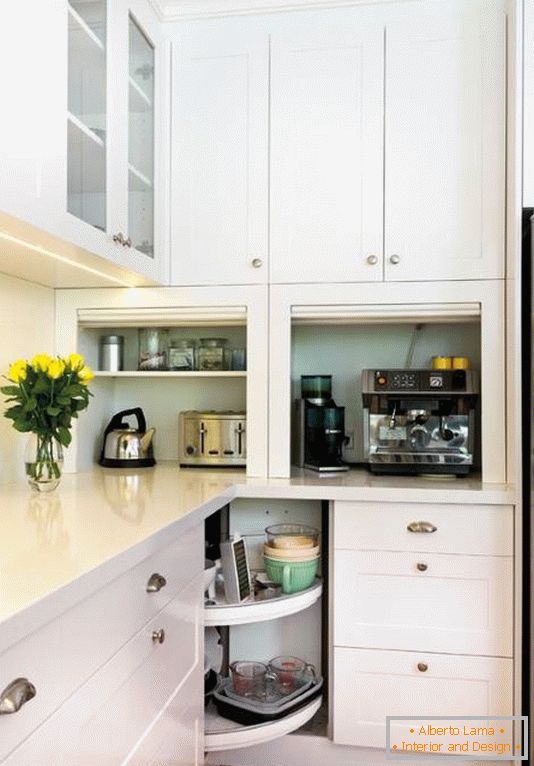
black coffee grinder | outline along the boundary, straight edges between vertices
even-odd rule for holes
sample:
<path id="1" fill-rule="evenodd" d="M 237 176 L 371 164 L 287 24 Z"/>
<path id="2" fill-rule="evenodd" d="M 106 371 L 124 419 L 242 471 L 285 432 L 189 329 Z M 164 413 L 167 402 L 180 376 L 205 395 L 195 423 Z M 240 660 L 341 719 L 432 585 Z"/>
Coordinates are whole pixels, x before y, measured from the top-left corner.
<path id="1" fill-rule="evenodd" d="M 345 408 L 337 406 L 332 398 L 332 375 L 301 375 L 301 398 L 296 400 L 293 421 L 293 463 L 298 466 L 321 472 L 347 471 L 348 467 L 341 458 L 343 444 L 347 442 L 345 434 Z"/>

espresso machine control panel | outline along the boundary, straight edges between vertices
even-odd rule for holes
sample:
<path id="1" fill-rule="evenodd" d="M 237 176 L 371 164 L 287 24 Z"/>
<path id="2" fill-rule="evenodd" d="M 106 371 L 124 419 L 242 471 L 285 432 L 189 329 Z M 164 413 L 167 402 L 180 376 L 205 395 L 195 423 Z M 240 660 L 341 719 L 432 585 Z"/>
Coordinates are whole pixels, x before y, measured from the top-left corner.
<path id="1" fill-rule="evenodd" d="M 364 381 L 364 389 L 367 393 L 376 392 L 389 392 L 426 393 L 438 391 L 469 394 L 475 392 L 472 372 L 468 370 L 387 370 L 365 371 L 367 375 Z"/>

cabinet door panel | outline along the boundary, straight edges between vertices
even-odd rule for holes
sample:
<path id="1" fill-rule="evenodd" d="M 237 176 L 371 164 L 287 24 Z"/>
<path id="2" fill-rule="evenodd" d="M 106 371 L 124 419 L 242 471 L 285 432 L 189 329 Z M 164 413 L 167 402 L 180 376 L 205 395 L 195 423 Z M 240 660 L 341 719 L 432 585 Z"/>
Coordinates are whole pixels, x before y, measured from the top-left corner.
<path id="1" fill-rule="evenodd" d="M 418 716 L 428 720 L 428 716 L 504 716 L 512 714 L 512 690 L 513 668 L 512 660 L 402 652 L 335 648 L 334 653 L 333 735 L 334 743 L 339 744 L 384 748 L 386 744 L 386 716 Z M 418 668 L 419 663 L 427 664 L 427 671 L 421 672 Z M 392 742 L 396 728 L 392 726 Z"/>
<path id="2" fill-rule="evenodd" d="M 317 26 L 308 32 L 294 31 L 275 34 L 272 41 L 271 130 L 271 281 L 276 282 L 323 282 L 382 280 L 382 130 L 383 108 L 383 31 L 379 25 L 352 17 L 351 24 Z M 369 263 L 366 257 L 375 255 L 377 263 Z"/>
<path id="3" fill-rule="evenodd" d="M 417 9 L 386 25 L 385 190 L 385 252 L 386 278 L 392 280 L 413 280 L 502 278 L 504 273 L 505 133 L 505 15 L 494 0 L 479 2 L 453 2 L 417 3 Z M 393 255 L 399 256 L 397 264 L 390 260 Z"/>
<path id="4" fill-rule="evenodd" d="M 186 32 L 178 45 L 174 73 L 174 113 L 171 272 L 171 284 L 219 284 L 264 283 L 267 278 L 268 53 L 268 35 L 234 25 L 231 30 Z"/>
<path id="5" fill-rule="evenodd" d="M 512 657 L 512 637 L 513 569 L 511 557 L 459 556 L 417 553 L 346 551 L 335 552 L 335 603 L 334 642 L 337 646 L 358 646 L 408 650 L 423 649 L 428 651 L 503 656 Z"/>

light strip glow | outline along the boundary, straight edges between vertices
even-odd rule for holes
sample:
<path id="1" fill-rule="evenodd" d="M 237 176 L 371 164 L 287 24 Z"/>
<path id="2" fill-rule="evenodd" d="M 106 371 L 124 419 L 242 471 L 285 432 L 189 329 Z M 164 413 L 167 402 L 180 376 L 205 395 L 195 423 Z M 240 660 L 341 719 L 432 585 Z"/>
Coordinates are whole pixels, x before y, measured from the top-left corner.
<path id="1" fill-rule="evenodd" d="M 57 253 L 51 251 L 41 246 L 36 245 L 1 231 L 0 232 L 0 238 L 4 240 L 52 258 L 60 262 L 113 282 L 124 287 L 132 287 L 131 283 L 125 281 L 117 277 L 109 275 L 102 271 L 79 263 Z M 1 266 L 1 255 L 0 257 L 0 268 Z"/>

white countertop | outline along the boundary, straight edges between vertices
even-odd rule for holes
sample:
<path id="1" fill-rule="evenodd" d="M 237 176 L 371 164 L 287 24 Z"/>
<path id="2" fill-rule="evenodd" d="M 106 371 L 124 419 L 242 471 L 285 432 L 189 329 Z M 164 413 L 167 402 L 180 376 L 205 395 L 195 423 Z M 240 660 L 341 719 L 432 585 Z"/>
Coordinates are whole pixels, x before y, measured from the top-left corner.
<path id="1" fill-rule="evenodd" d="M 177 536 L 188 527 L 202 520 L 236 497 L 422 502 L 511 504 L 514 496 L 511 488 L 501 485 L 483 485 L 475 479 L 448 480 L 401 477 L 376 477 L 363 470 L 321 477 L 308 471 L 297 471 L 291 479 L 246 478 L 244 472 L 231 469 L 180 469 L 176 463 L 162 463 L 153 469 L 129 470 L 95 468 L 89 472 L 63 475 L 60 488 L 49 494 L 38 494 L 31 491 L 25 481 L 0 487 L 0 652 L 20 636 L 63 611 Z"/>

